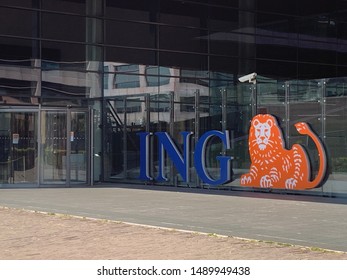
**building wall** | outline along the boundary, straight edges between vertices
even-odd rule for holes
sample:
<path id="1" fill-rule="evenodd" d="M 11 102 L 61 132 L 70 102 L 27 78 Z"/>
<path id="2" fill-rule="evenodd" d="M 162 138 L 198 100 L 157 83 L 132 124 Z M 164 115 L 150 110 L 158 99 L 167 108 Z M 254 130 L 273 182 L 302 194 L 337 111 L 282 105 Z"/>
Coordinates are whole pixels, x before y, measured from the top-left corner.
<path id="1" fill-rule="evenodd" d="M 294 123 L 304 121 L 309 123 L 325 144 L 328 156 L 329 177 L 323 186 L 315 189 L 312 193 L 325 194 L 347 194 L 347 141 L 346 101 L 347 54 L 346 2 L 341 0 L 330 3 L 311 1 L 238 0 L 232 1 L 215 0 L 193 1 L 163 0 L 131 0 L 123 1 L 101 0 L 5 0 L 0 3 L 0 108 L 7 111 L 10 107 L 37 108 L 89 108 L 92 112 L 90 161 L 93 167 L 91 177 L 94 182 L 139 182 L 140 153 L 138 132 L 168 132 L 181 145 L 180 131 L 193 131 L 192 146 L 203 133 L 212 129 L 231 132 L 231 149 L 224 149 L 216 139 L 209 147 L 206 160 L 211 177 L 218 176 L 219 166 L 215 156 L 220 154 L 233 156 L 233 182 L 218 187 L 240 189 L 240 178 L 250 167 L 247 137 L 252 112 L 274 114 L 280 122 L 288 148 L 295 143 L 304 144 L 311 160 L 313 177 L 318 168 L 316 147 L 306 138 L 299 137 L 294 128 Z M 151 181 L 150 183 L 199 187 L 204 185 L 196 175 L 191 162 L 189 183 L 183 181 L 168 157 L 165 171 L 170 179 L 166 182 Z M 158 171 L 157 141 L 153 139 L 151 143 L 151 173 L 155 179 Z M 253 72 L 258 73 L 256 89 L 250 84 L 239 83 L 238 77 Z M 251 104 L 255 89 L 257 94 L 257 104 Z M 37 134 L 41 133 L 42 127 L 38 125 Z M 4 140 L 7 134 L 2 132 Z"/>

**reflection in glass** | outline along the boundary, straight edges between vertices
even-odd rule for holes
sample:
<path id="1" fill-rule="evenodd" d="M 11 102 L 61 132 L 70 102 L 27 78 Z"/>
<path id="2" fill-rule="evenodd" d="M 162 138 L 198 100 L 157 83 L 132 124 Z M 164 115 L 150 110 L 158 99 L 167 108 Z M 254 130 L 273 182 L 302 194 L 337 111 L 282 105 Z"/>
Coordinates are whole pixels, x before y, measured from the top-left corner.
<path id="1" fill-rule="evenodd" d="M 31 112 L 0 112 L 0 121 L 1 125 L 0 134 L 0 184 L 6 184 L 11 183 L 19 184 L 26 183 L 37 183 L 37 157 L 38 153 L 37 148 L 37 113 Z"/>
<path id="2" fill-rule="evenodd" d="M 148 66 L 147 65 L 145 71 L 146 77 L 146 81 L 148 86 L 159 86 L 169 84 L 170 80 L 170 68 L 166 67 Z"/>
<path id="3" fill-rule="evenodd" d="M 70 140 L 70 149 L 71 151 L 69 156 L 70 164 L 69 163 L 70 171 L 70 178 L 69 178 L 71 182 L 87 182 L 88 152 L 88 121 L 86 112 L 71 112 L 71 119 Z"/>
<path id="4" fill-rule="evenodd" d="M 326 80 L 325 105 L 325 110 L 326 114 L 325 117 L 326 123 L 325 127 L 326 129 L 325 133 L 326 135 L 325 142 L 329 150 L 329 157 L 331 160 L 331 171 L 334 174 L 333 179 L 340 181 L 347 181 L 347 151 L 346 147 L 347 139 L 347 78 L 335 78 Z"/>
<path id="5" fill-rule="evenodd" d="M 65 112 L 55 111 L 43 111 L 41 114 L 41 138 L 42 160 L 42 179 L 43 183 L 65 183 L 67 178 L 66 169 L 67 143 L 67 115 Z"/>

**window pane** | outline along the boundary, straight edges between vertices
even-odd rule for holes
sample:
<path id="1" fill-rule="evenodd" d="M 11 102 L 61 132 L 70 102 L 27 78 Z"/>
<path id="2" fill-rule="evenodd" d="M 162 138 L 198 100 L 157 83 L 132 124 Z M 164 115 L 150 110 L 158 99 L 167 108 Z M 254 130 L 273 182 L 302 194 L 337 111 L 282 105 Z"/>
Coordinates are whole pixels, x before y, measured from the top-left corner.
<path id="1" fill-rule="evenodd" d="M 50 39 L 70 41 L 74 41 L 85 42 L 86 38 L 86 34 L 85 33 L 86 27 L 85 25 L 86 19 L 82 17 L 74 16 L 62 15 L 56 14 L 44 13 L 42 16 L 42 37 L 46 39 Z"/>
<path id="2" fill-rule="evenodd" d="M 139 76 L 135 75 L 117 74 L 116 73 L 115 82 L 115 88 L 135 88 L 140 87 L 140 83 Z"/>
<path id="3" fill-rule="evenodd" d="M 138 75 L 139 73 L 139 65 L 121 65 L 115 67 L 116 72 L 122 72 L 120 73 L 116 73 L 115 78 L 114 84 L 115 88 L 135 88 L 140 87 L 140 80 Z M 131 74 L 133 75 L 128 75 Z"/>
<path id="4" fill-rule="evenodd" d="M 106 59 L 104 60 L 109 62 L 126 63 L 130 63 L 148 65 L 156 65 L 157 58 L 156 53 L 155 51 L 149 51 L 133 49 L 119 48 L 106 48 L 105 53 Z"/>
<path id="5" fill-rule="evenodd" d="M 58 0 L 46 0 L 42 1 L 42 9 L 49 10 L 56 12 L 64 12 L 80 14 L 85 14 L 86 12 L 86 0 L 77 0 L 79 1 L 73 0 L 62 0 L 64 1 Z"/>
<path id="6" fill-rule="evenodd" d="M 156 45 L 157 32 L 157 28 L 155 25 L 145 24 L 141 24 L 128 22 L 112 21 L 106 21 L 106 44 L 110 45 L 121 46 L 141 47 L 150 48 L 154 48 Z"/>
<path id="7" fill-rule="evenodd" d="M 162 66 L 183 68 L 193 70 L 207 70 L 207 64 L 208 66 L 207 60 L 207 56 L 201 55 L 189 54 L 179 53 L 161 52 L 160 55 L 159 60 L 160 58 L 160 63 Z"/>
<path id="8" fill-rule="evenodd" d="M 1 0 L 1 4 L 4 5 L 12 6 L 23 7 L 29 8 L 33 6 L 33 2 L 36 2 L 37 0 L 6 0 Z"/>
<path id="9" fill-rule="evenodd" d="M 170 95 L 163 93 L 159 94 L 151 95 L 150 98 L 150 111 L 153 112 L 169 112 L 170 106 Z"/>
<path id="10" fill-rule="evenodd" d="M 158 0 L 145 0 L 147 1 L 139 0 L 132 0 L 122 1 L 106 0 L 106 9 L 105 11 L 106 17 L 111 18 L 130 20 L 145 21 L 152 21 L 156 14 L 157 10 L 157 6 Z"/>
<path id="11" fill-rule="evenodd" d="M 8 38 L 0 37 L 0 59 L 9 60 L 16 60 L 16 64 L 21 63 L 19 64 L 31 65 L 32 63 L 31 58 L 39 58 L 39 40 L 30 40 L 20 39 Z M 21 60 L 21 62 L 19 61 L 17 60 Z"/>
<path id="12" fill-rule="evenodd" d="M 171 50 L 188 51 L 193 52 L 206 53 L 208 49 L 207 44 L 208 46 L 208 40 L 207 31 L 198 29 L 186 28 L 179 28 L 175 27 L 161 26 L 160 29 L 160 40 L 159 44 L 161 49 Z"/>
<path id="13" fill-rule="evenodd" d="M 263 0 L 261 1 L 257 1 L 257 6 L 258 10 L 277 13 L 286 14 L 296 15 L 298 11 L 298 9 L 297 5 L 298 5 L 297 0 L 285 1 L 267 0 Z M 300 2 L 300 6 L 301 4 L 306 2 L 304 2 Z"/>
<path id="14" fill-rule="evenodd" d="M 168 24 L 193 27 L 202 28 L 206 27 L 206 23 L 208 16 L 208 7 L 203 5 L 199 5 L 195 3 L 191 3 L 183 1 L 161 1 L 160 6 L 160 22 Z"/>
<path id="15" fill-rule="evenodd" d="M 54 68 L 58 67 L 79 69 L 82 70 L 86 69 L 86 56 L 85 52 L 86 50 L 85 45 L 81 44 L 75 44 L 52 42 L 47 42 L 43 41 L 42 44 L 42 59 L 47 60 L 47 66 L 54 67 Z M 53 62 L 58 62 L 58 64 Z"/>
<path id="16" fill-rule="evenodd" d="M 34 24 L 38 22 L 36 22 L 35 12 L 24 10 L 15 9 L 7 8 L 0 7 L 0 34 L 5 35 L 10 35 L 30 37 L 38 37 L 38 33 L 36 29 L 34 29 L 38 27 Z"/>
<path id="17" fill-rule="evenodd" d="M 331 168 L 334 174 L 329 179 L 341 180 L 343 178 L 341 173 L 347 174 L 347 151 L 346 146 L 347 124 L 347 82 L 346 78 L 335 78 L 333 79 L 329 79 L 326 86 L 326 102 L 327 106 L 325 118 L 326 120 L 326 133 L 325 144 L 327 145 L 329 152 L 329 157 L 331 161 Z"/>
<path id="18" fill-rule="evenodd" d="M 148 87 L 149 86 L 157 86 L 162 85 L 169 84 L 170 80 L 170 77 L 168 77 L 170 75 L 170 69 L 166 67 L 148 66 L 147 66 L 145 71 L 146 75 L 146 79 Z M 166 75 L 167 77 L 159 76 L 160 75 Z"/>

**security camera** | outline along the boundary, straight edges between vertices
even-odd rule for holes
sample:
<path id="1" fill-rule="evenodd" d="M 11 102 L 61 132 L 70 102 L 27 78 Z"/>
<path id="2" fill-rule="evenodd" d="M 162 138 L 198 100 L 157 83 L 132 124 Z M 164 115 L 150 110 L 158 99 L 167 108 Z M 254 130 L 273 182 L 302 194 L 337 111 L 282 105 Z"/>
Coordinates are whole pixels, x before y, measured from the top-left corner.
<path id="1" fill-rule="evenodd" d="M 253 73 L 240 77 L 238 80 L 243 83 L 244 82 L 254 83 L 255 85 L 256 81 L 257 73 L 253 72 L 255 73 Z"/>

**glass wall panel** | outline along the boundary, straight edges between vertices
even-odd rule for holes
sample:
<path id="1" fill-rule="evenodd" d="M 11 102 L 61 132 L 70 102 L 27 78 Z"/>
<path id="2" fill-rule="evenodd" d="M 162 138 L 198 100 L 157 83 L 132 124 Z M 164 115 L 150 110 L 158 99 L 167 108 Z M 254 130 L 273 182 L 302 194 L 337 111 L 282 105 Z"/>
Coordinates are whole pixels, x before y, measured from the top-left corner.
<path id="1" fill-rule="evenodd" d="M 298 11 L 298 5 L 304 5 L 301 1 L 299 4 L 297 0 L 287 1 L 281 1 L 281 2 L 273 0 L 262 0 L 257 3 L 257 8 L 259 11 L 263 11 L 276 13 L 283 14 L 297 15 Z"/>
<path id="2" fill-rule="evenodd" d="M 285 60 L 296 61 L 297 59 L 298 54 L 298 50 L 296 46 L 291 46 L 291 44 L 287 44 L 290 46 L 286 46 L 284 41 L 283 43 L 284 45 L 280 45 L 280 43 L 279 42 L 277 46 L 271 43 L 277 41 L 276 38 L 270 37 L 264 37 L 260 39 L 264 41 L 261 44 L 257 39 L 257 57 L 260 58 L 279 60 Z M 280 38 L 278 41 L 282 41 Z M 273 63 L 272 61 L 269 63 Z"/>
<path id="3" fill-rule="evenodd" d="M 239 27 L 239 11 L 236 9 L 227 9 L 229 7 L 216 5 L 217 6 L 211 5 L 213 6 L 208 7 L 208 27 L 211 31 L 211 39 L 218 37 L 220 36 L 218 35 L 227 36 L 233 32 L 240 32 Z M 217 4 L 216 2 L 211 4 Z M 246 32 L 246 30 L 242 30 Z"/>
<path id="4" fill-rule="evenodd" d="M 297 61 L 298 36 L 296 28 L 297 24 L 296 18 L 283 16 L 282 14 L 278 15 L 270 14 L 264 14 L 258 13 L 257 16 L 256 42 L 257 46 L 257 58 L 263 58 L 285 60 Z"/>
<path id="5" fill-rule="evenodd" d="M 140 155 L 140 149 L 139 138 L 135 133 L 146 131 L 146 127 L 147 117 L 145 109 L 145 98 L 143 95 L 131 96 L 122 95 L 124 96 L 115 97 L 107 100 L 107 119 L 105 143 L 105 173 L 104 175 L 106 180 L 117 180 L 121 179 L 123 181 L 134 180 L 136 181 L 139 175 Z"/>
<path id="6" fill-rule="evenodd" d="M 158 58 L 157 57 L 157 52 L 155 51 L 150 51 L 139 49 L 116 48 L 106 47 L 105 50 L 105 65 L 109 64 L 110 63 L 123 63 L 132 64 L 153 65 L 157 65 Z"/>
<path id="7" fill-rule="evenodd" d="M 103 154 L 102 152 L 104 148 L 103 137 L 103 106 L 102 108 L 103 102 L 100 100 L 95 100 L 89 103 L 92 109 L 92 115 L 91 113 L 92 121 L 92 127 L 93 131 L 91 131 L 91 137 L 90 141 L 92 141 L 91 150 L 92 155 L 93 159 L 92 166 L 93 178 L 94 182 L 100 182 L 103 180 L 102 167 L 102 162 Z"/>
<path id="8" fill-rule="evenodd" d="M 139 0 L 117 1 L 111 0 L 106 0 L 106 5 L 105 14 L 107 18 L 114 18 L 120 20 L 126 20 L 145 21 L 149 22 L 154 20 L 157 14 L 158 4 L 158 0 L 149 0 L 145 1 Z"/>
<path id="9" fill-rule="evenodd" d="M 139 138 L 137 134 L 138 132 L 142 132 L 146 130 L 146 126 L 147 118 L 145 107 L 145 96 L 136 96 L 132 97 L 130 96 L 125 98 L 123 103 L 116 105 L 116 113 L 124 115 L 124 128 L 125 136 L 123 144 L 124 144 L 123 157 L 123 173 L 126 179 L 134 180 L 138 180 L 139 173 L 140 159 L 140 151 Z"/>
<path id="10" fill-rule="evenodd" d="M 43 41 L 42 44 L 42 65 L 43 69 L 59 69 L 86 70 L 87 65 L 86 60 L 86 49 L 85 45 L 81 44 L 75 44 L 55 42 Z"/>
<path id="11" fill-rule="evenodd" d="M 336 36 L 339 44 L 346 44 L 347 35 L 347 31 L 346 26 L 347 26 L 346 13 L 347 13 L 346 8 L 345 8 L 340 15 L 336 15 L 343 17 L 336 23 L 337 25 L 337 34 Z"/>
<path id="12" fill-rule="evenodd" d="M 58 111 L 43 111 L 41 114 L 41 139 L 42 159 L 41 166 L 42 170 L 41 174 L 42 178 L 41 181 L 45 183 L 60 183 L 65 184 L 67 179 L 67 142 L 67 116 L 66 112 Z"/>
<path id="13" fill-rule="evenodd" d="M 77 0 L 79 1 L 73 0 L 64 0 L 62 4 L 62 0 L 45 0 L 43 1 L 42 2 L 42 9 L 57 12 L 62 12 L 79 14 L 83 15 L 86 14 L 86 2 L 91 2 L 96 0 Z"/>
<path id="14" fill-rule="evenodd" d="M 38 149 L 37 133 L 38 123 L 38 114 L 35 112 L 0 112 L 0 121 L 2 125 L 0 132 L 0 144 L 1 150 L 0 155 L 0 184 L 36 184 L 38 177 Z"/>
<path id="15" fill-rule="evenodd" d="M 32 0 L 2 0 L 1 3 L 2 5 L 13 6 L 20 7 L 31 8 L 33 6 L 33 2 Z M 38 0 L 33 1 L 36 2 Z"/>
<path id="16" fill-rule="evenodd" d="M 339 44 L 338 46 L 337 57 L 337 64 L 340 65 L 345 66 L 347 63 L 347 44 Z M 344 76 L 342 75 L 337 75 L 340 76 Z M 345 42 L 347 43 L 347 41 Z M 347 39 L 347 36 L 346 37 Z"/>
<path id="17" fill-rule="evenodd" d="M 69 179 L 71 183 L 87 183 L 89 179 L 87 176 L 88 175 L 89 157 L 88 147 L 89 143 L 89 128 L 88 130 L 89 124 L 88 113 L 86 112 L 71 111 L 70 116 L 70 148 L 69 161 L 70 175 Z"/>
<path id="18" fill-rule="evenodd" d="M 238 0 L 207 0 L 204 2 L 206 2 L 210 5 L 218 5 L 228 7 L 237 8 L 241 6 L 240 1 Z M 254 0 L 249 0 L 251 1 L 244 1 L 247 2 L 254 2 Z M 243 7 L 246 9 L 248 8 Z"/>
<path id="19" fill-rule="evenodd" d="M 208 15 L 208 7 L 203 5 L 199 5 L 198 3 L 194 3 L 178 1 L 160 1 L 160 22 L 171 25 L 189 26 L 190 27 L 205 28 L 207 23 Z"/>
<path id="20" fill-rule="evenodd" d="M 115 71 L 117 71 L 114 78 L 114 83 L 113 88 L 119 89 L 126 88 L 139 88 L 140 86 L 140 81 L 139 70 L 139 65 L 122 65 L 118 66 L 115 66 Z"/>
<path id="21" fill-rule="evenodd" d="M 346 182 L 347 180 L 347 148 L 346 150 L 347 143 L 346 139 L 347 135 L 347 78 L 334 78 L 326 80 L 326 87 L 324 103 L 325 109 L 325 142 L 328 154 L 329 162 L 329 180 L 333 180 L 332 187 L 334 192 L 346 192 L 347 186 Z"/>
<path id="22" fill-rule="evenodd" d="M 44 96 L 68 98 L 91 97 L 100 97 L 102 92 L 102 73 L 101 62 L 92 60 L 86 60 L 86 47 L 81 44 L 72 44 L 52 42 L 42 42 L 43 49 L 42 52 L 42 92 Z"/>
<path id="23" fill-rule="evenodd" d="M 257 73 L 261 74 L 262 76 L 280 79 L 285 80 L 289 80 L 293 77 L 297 77 L 298 75 L 298 66 L 296 62 L 275 61 L 259 59 L 256 61 L 256 65 Z"/>
<path id="24" fill-rule="evenodd" d="M 321 43 L 305 41 L 300 41 L 299 45 L 298 54 L 298 59 L 303 62 L 311 62 L 331 64 L 335 63 L 336 59 L 336 55 L 337 44 L 335 43 Z"/>
<path id="25" fill-rule="evenodd" d="M 338 4 L 342 5 L 340 4 L 344 2 L 345 1 L 339 1 L 325 2 L 327 1 L 318 2 L 314 0 L 308 0 L 304 1 L 298 1 L 298 9 L 299 15 L 307 16 L 311 15 L 324 14 L 328 13 L 337 9 Z"/>
<path id="26" fill-rule="evenodd" d="M 0 94 L 4 103 L 19 104 L 23 104 L 23 100 L 20 99 L 23 97 L 32 97 L 32 100 L 29 102 L 34 104 L 38 102 L 36 98 L 33 97 L 39 97 L 41 93 L 40 84 L 40 72 L 39 68 L 36 68 L 35 65 L 41 63 L 37 60 L 0 60 Z"/>
<path id="27" fill-rule="evenodd" d="M 138 23 L 126 22 L 110 20 L 106 20 L 106 39 L 105 43 L 108 45 L 123 46 L 136 47 L 151 48 L 155 48 L 157 43 L 157 25 Z"/>
<path id="28" fill-rule="evenodd" d="M 297 122 L 302 121 L 310 123 L 313 129 L 318 135 L 322 135 L 322 113 L 321 109 L 322 99 L 322 89 L 321 84 L 319 80 L 299 80 L 297 81 L 289 82 L 289 86 L 290 88 L 288 102 L 289 102 L 290 126 Z M 292 126 L 291 131 L 292 131 L 291 136 L 293 133 L 296 129 Z"/>
<path id="29" fill-rule="evenodd" d="M 173 93 L 174 95 L 174 103 L 173 122 L 172 133 L 173 137 L 182 148 L 183 141 L 180 133 L 184 131 L 191 132 L 193 133 L 190 144 L 193 148 L 198 140 L 200 134 L 199 125 L 201 119 L 200 116 L 206 116 L 208 112 L 201 115 L 200 111 L 198 109 L 198 103 L 200 95 L 205 96 L 202 98 L 208 98 L 209 93 L 208 84 L 204 86 L 198 82 L 200 79 L 189 79 L 181 77 L 182 78 L 175 78 L 175 82 L 178 85 Z M 190 160 L 189 175 L 189 182 L 184 182 L 181 176 L 177 175 L 175 178 L 175 184 L 186 186 L 195 187 L 199 185 L 199 180 L 193 167 L 194 162 L 193 161 L 194 154 L 192 148 L 189 156 Z"/>
<path id="30" fill-rule="evenodd" d="M 296 43 L 296 41 L 292 42 L 289 40 L 297 39 L 298 35 L 297 36 L 298 19 L 297 17 L 281 14 L 259 13 L 258 11 L 256 19 L 257 27 L 256 34 L 262 36 L 269 36 L 277 38 L 277 40 L 280 38 L 286 38 L 288 41 L 285 43 L 290 44 Z M 278 43 L 275 40 L 274 44 Z M 289 1 L 285 3 L 290 3 Z"/>
<path id="31" fill-rule="evenodd" d="M 288 95 L 289 111 L 288 116 L 289 122 L 287 148 L 291 148 L 295 144 L 302 144 L 307 152 L 311 163 L 312 178 L 315 177 L 319 168 L 319 158 L 317 148 L 315 144 L 309 136 L 300 135 L 295 128 L 294 124 L 298 122 L 305 122 L 309 123 L 312 130 L 323 140 L 323 117 L 322 113 L 323 95 L 323 88 L 321 82 L 318 80 L 300 80 L 287 83 L 289 87 Z"/>
<path id="32" fill-rule="evenodd" d="M 223 80 L 232 78 L 233 80 L 233 75 L 237 76 L 241 66 L 239 65 L 242 65 L 242 67 L 252 67 L 251 65 L 255 63 L 248 63 L 248 62 L 234 57 L 216 56 L 210 56 L 209 59 L 209 68 L 211 75 L 210 73 L 211 78 L 215 79 L 216 78 Z M 254 71 L 254 68 L 250 71 Z"/>
<path id="33" fill-rule="evenodd" d="M 177 67 L 182 69 L 191 70 L 198 70 L 203 71 L 208 69 L 208 57 L 203 55 L 190 54 L 184 53 L 164 52 L 160 52 L 159 55 L 160 66 L 173 67 Z"/>
<path id="34" fill-rule="evenodd" d="M 35 64 L 29 59 L 35 58 L 39 58 L 40 50 L 40 45 L 38 40 L 22 39 L 10 38 L 4 37 L 0 37 L 0 58 L 4 60 L 10 60 L 14 60 L 13 63 L 22 65 L 30 66 Z M 2 62 L 2 64 L 7 63 L 11 64 L 11 61 Z"/>
<path id="35" fill-rule="evenodd" d="M 285 82 L 257 76 L 257 113 L 264 114 L 271 114 L 277 117 L 280 125 L 285 129 L 286 123 L 286 113 L 287 113 L 286 109 L 285 90 Z"/>
<path id="36" fill-rule="evenodd" d="M 90 88 L 86 86 L 86 73 L 83 73 L 66 71 L 63 73 L 54 73 L 54 71 L 46 71 L 43 73 L 42 88 L 42 96 L 52 98 L 60 98 L 63 100 L 67 98 L 81 98 L 89 96 Z"/>
<path id="37" fill-rule="evenodd" d="M 233 157 L 232 163 L 233 173 L 233 181 L 230 185 L 238 185 L 238 180 L 240 176 L 249 165 L 248 142 L 249 125 L 252 113 L 252 108 L 250 105 L 252 92 L 249 85 L 239 84 L 236 87 L 232 82 L 228 85 L 223 85 L 220 89 L 226 93 L 225 102 L 226 100 L 225 116 L 226 128 L 230 133 L 231 150 L 226 150 L 226 154 Z"/>
<path id="38" fill-rule="evenodd" d="M 215 87 L 208 89 L 204 92 L 199 92 L 199 97 L 198 108 L 196 108 L 199 112 L 200 116 L 199 123 L 199 135 L 203 135 L 206 131 L 215 130 L 223 131 L 226 129 L 224 116 L 225 112 L 226 98 L 226 91 L 222 88 Z M 217 137 L 213 137 L 207 146 L 205 159 L 206 161 L 206 170 L 212 179 L 219 179 L 220 173 L 219 162 L 216 157 L 225 154 L 225 148 L 221 140 Z"/>
<path id="39" fill-rule="evenodd" d="M 86 99 L 77 98 L 79 99 L 73 98 L 66 98 L 64 99 L 60 98 L 56 98 L 48 97 L 46 98 L 41 98 L 41 103 L 43 106 L 56 107 L 63 107 L 72 106 L 81 108 L 85 108 L 89 105 L 88 104 Z"/>
<path id="40" fill-rule="evenodd" d="M 32 11 L 16 9 L 0 7 L 0 34 L 3 35 L 21 36 L 29 38 L 32 37 L 37 38 L 38 36 L 37 30 L 34 28 L 37 28 L 35 14 L 36 12 Z"/>
<path id="41" fill-rule="evenodd" d="M 347 77 L 347 67 L 342 67 L 338 66 L 337 69 L 337 77 Z"/>
<path id="42" fill-rule="evenodd" d="M 65 15 L 50 13 L 42 13 L 42 38 L 47 39 L 70 41 L 85 42 L 86 40 L 86 20 L 84 17 Z"/>
<path id="43" fill-rule="evenodd" d="M 336 42 L 337 27 L 334 16 L 328 14 L 322 13 L 324 14 L 312 14 L 312 16 L 300 18 L 298 21 L 298 25 L 299 39 L 326 42 Z"/>
<path id="44" fill-rule="evenodd" d="M 159 29 L 160 34 L 159 45 L 161 49 L 166 50 L 170 50 L 185 51 L 201 53 L 207 53 L 208 49 L 208 34 L 206 30 L 191 28 L 185 28 L 165 26 L 160 26 L 160 31 Z"/>
<path id="45" fill-rule="evenodd" d="M 238 41 L 240 37 L 240 34 L 229 32 L 214 32 L 216 33 L 212 33 L 208 36 L 209 38 L 209 52 L 212 54 L 216 54 L 225 55 L 227 54 L 231 56 L 237 56 L 239 51 L 239 43 Z"/>
<path id="46" fill-rule="evenodd" d="M 123 173 L 124 163 L 124 158 L 123 154 L 125 137 L 124 128 L 124 113 L 120 113 L 125 111 L 122 108 L 119 113 L 116 108 L 122 107 L 118 104 L 124 104 L 124 96 L 115 97 L 111 99 L 106 100 L 105 109 L 104 109 L 106 120 L 106 124 L 104 127 L 105 134 L 104 135 L 104 153 L 103 157 L 104 163 L 104 179 L 106 180 L 121 179 L 125 177 Z"/>
<path id="47" fill-rule="evenodd" d="M 170 68 L 166 67 L 148 66 L 146 66 L 145 70 L 146 80 L 147 86 L 160 86 L 169 84 L 171 79 L 170 80 L 170 75 L 171 73 Z"/>
<path id="48" fill-rule="evenodd" d="M 182 152 L 181 145 L 182 143 L 180 135 L 172 134 L 172 122 L 171 118 L 173 113 L 171 108 L 172 106 L 173 96 L 172 92 L 157 87 L 148 95 L 149 101 L 148 100 L 149 110 L 149 131 L 154 132 L 167 132 L 173 140 L 176 145 L 178 145 L 180 152 Z M 171 185 L 177 185 L 177 182 L 182 180 L 179 175 L 176 169 L 174 168 L 170 158 L 166 155 L 165 159 L 164 170 L 164 176 L 170 180 L 166 181 L 160 182 L 160 184 Z M 152 137 L 151 142 L 151 166 L 152 174 L 151 174 L 155 179 L 158 175 L 159 171 L 158 142 L 156 137 Z"/>
<path id="49" fill-rule="evenodd" d="M 298 78 L 301 79 L 310 79 L 326 77 L 336 77 L 336 73 L 337 69 L 335 65 L 314 64 L 304 63 L 299 63 L 298 66 Z"/>

